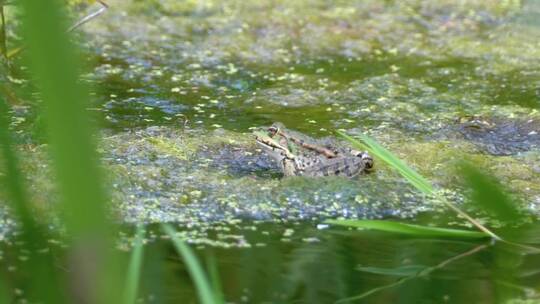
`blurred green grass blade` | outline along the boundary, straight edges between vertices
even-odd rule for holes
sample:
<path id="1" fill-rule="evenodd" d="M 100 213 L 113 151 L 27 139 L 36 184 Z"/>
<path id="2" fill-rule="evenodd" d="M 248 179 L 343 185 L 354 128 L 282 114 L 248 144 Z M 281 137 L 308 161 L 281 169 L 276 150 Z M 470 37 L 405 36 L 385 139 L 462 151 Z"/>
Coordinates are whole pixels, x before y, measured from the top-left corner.
<path id="1" fill-rule="evenodd" d="M 8 192 L 12 203 L 12 207 L 17 215 L 21 220 L 24 225 L 33 225 L 33 220 L 30 215 L 29 204 L 23 183 L 23 178 L 19 166 L 19 161 L 14 150 L 13 143 L 9 129 L 9 116 L 8 118 L 9 109 L 2 96 L 0 96 L 0 151 L 3 162 L 3 167 L 5 175 L 0 177 Z M 26 227 L 30 229 L 34 227 Z"/>
<path id="2" fill-rule="evenodd" d="M 68 26 L 66 15 L 63 10 L 65 2 L 58 0 L 41 1 L 29 0 L 19 0 L 22 11 L 24 45 L 28 45 L 28 66 L 34 82 L 41 94 L 42 104 L 42 112 L 46 124 L 49 148 L 52 159 L 52 166 L 58 187 L 63 223 L 69 232 L 72 242 L 67 254 L 67 258 L 73 271 L 67 273 L 71 282 L 69 286 L 69 294 L 77 298 L 77 302 L 102 303 L 121 303 L 122 293 L 117 291 L 125 286 L 120 280 L 121 274 L 118 264 L 115 260 L 115 253 L 111 250 L 114 231 L 105 216 L 106 195 L 101 183 L 92 127 L 86 109 L 89 105 L 89 95 L 79 79 L 79 58 L 65 30 Z"/>
<path id="3" fill-rule="evenodd" d="M 3 165 L 5 174 L 2 180 L 2 184 L 5 185 L 12 208 L 21 223 L 20 230 L 23 242 L 21 245 L 28 253 L 29 257 L 28 261 L 18 266 L 18 271 L 27 274 L 31 274 L 24 285 L 29 287 L 28 296 L 49 303 L 65 303 L 60 282 L 64 279 L 62 273 L 58 272 L 54 267 L 54 262 L 50 255 L 35 254 L 36 249 L 47 248 L 47 236 L 42 227 L 37 223 L 31 215 L 30 202 L 26 193 L 22 175 L 19 166 L 19 161 L 15 152 L 9 129 L 9 120 L 8 116 L 9 110 L 2 96 L 0 96 L 0 154 L 4 164 L 0 164 L 0 169 Z"/>
<path id="4" fill-rule="evenodd" d="M 420 191 L 426 194 L 433 194 L 433 189 L 431 183 L 415 171 L 409 167 L 402 161 L 369 137 L 362 134 L 358 137 L 363 141 L 361 142 L 343 132 L 338 130 L 337 133 L 346 139 L 359 149 L 367 148 L 368 151 L 394 168 Z"/>
<path id="5" fill-rule="evenodd" d="M 128 272 L 127 272 L 125 292 L 124 299 L 124 304 L 132 304 L 136 302 L 137 295 L 140 276 L 140 272 L 142 267 L 143 254 L 144 252 L 143 247 L 144 249 L 143 241 L 145 237 L 145 229 L 143 224 L 137 226 L 134 247 L 133 247 L 128 267 Z"/>
<path id="6" fill-rule="evenodd" d="M 461 174 L 464 178 L 465 183 L 471 190 L 471 202 L 478 205 L 483 209 L 499 220 L 506 223 L 514 222 L 523 217 L 517 208 L 517 202 L 513 201 L 503 190 L 502 186 L 493 179 L 468 163 L 463 163 L 461 166 Z"/>
<path id="7" fill-rule="evenodd" d="M 326 220 L 325 223 L 342 226 L 376 230 L 386 232 L 394 233 L 416 237 L 439 238 L 450 238 L 473 239 L 489 238 L 490 235 L 480 232 L 475 231 L 441 228 L 422 226 L 389 221 L 377 220 Z"/>
<path id="8" fill-rule="evenodd" d="M 176 236 L 176 232 L 170 224 L 162 224 L 162 228 L 166 234 L 170 237 L 177 251 L 184 261 L 187 268 L 191 276 L 198 293 L 201 303 L 206 304 L 211 304 L 220 303 L 217 297 L 213 293 L 211 285 L 195 255 L 189 247 L 181 240 Z"/>
<path id="9" fill-rule="evenodd" d="M 3 57 L 7 61 L 8 57 L 7 56 L 7 44 L 6 39 L 7 41 L 6 30 L 6 22 L 3 3 L 0 3 L 0 52 Z"/>
<path id="10" fill-rule="evenodd" d="M 210 281 L 213 289 L 213 293 L 216 300 L 220 303 L 225 303 L 219 272 L 216 259 L 213 253 L 212 254 L 208 254 L 206 259 L 206 263 L 210 278 Z"/>
<path id="11" fill-rule="evenodd" d="M 17 47 L 15 48 L 10 50 L 6 52 L 6 56 L 8 60 L 20 53 L 24 48 L 25 47 Z"/>
<path id="12" fill-rule="evenodd" d="M 405 265 L 394 268 L 390 268 L 370 267 L 362 267 L 360 266 L 355 269 L 364 272 L 389 276 L 405 277 L 417 275 L 423 271 L 429 268 L 428 266 L 420 265 Z"/>
<path id="13" fill-rule="evenodd" d="M 14 301 L 10 300 L 9 291 L 8 293 L 7 285 L 3 276 L 0 279 L 0 303 L 10 303 Z"/>
<path id="14" fill-rule="evenodd" d="M 104 216 L 105 195 L 100 182 L 97 159 L 92 138 L 92 130 L 86 109 L 89 105 L 89 98 L 86 90 L 79 81 L 78 58 L 65 30 L 67 21 L 59 0 L 44 1 L 20 0 L 24 10 L 23 21 L 26 45 L 28 45 L 29 67 L 42 94 L 43 104 L 43 113 L 45 117 L 53 163 L 61 195 L 61 200 L 66 211 L 66 223 L 73 232 L 93 234 L 106 228 Z"/>

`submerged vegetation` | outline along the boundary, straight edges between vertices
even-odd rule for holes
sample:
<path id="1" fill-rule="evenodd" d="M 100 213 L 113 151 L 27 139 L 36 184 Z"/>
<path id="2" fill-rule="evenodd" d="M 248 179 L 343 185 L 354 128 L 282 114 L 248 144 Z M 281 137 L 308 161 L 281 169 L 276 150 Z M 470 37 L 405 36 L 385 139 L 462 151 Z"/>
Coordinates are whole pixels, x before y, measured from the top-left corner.
<path id="1" fill-rule="evenodd" d="M 347 303 L 369 299 L 375 302 L 525 303 L 539 299 L 540 133 L 538 52 L 537 4 L 518 1 L 323 1 L 179 1 L 167 0 L 106 2 L 98 1 L 0 1 L 0 181 L 0 278 L 0 303 L 149 303 L 153 302 L 248 303 Z M 375 171 L 353 179 L 338 177 L 283 177 L 276 163 L 259 149 L 250 131 L 277 121 L 314 137 L 333 137 L 334 130 L 351 145 L 375 156 Z"/>

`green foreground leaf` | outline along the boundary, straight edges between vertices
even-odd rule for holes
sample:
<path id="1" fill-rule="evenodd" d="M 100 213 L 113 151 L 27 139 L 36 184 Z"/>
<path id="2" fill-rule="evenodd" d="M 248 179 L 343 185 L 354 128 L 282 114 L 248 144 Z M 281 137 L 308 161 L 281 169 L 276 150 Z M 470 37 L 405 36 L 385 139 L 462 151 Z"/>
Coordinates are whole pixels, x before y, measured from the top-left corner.
<path id="1" fill-rule="evenodd" d="M 143 254 L 143 240 L 145 236 L 145 229 L 143 224 L 137 226 L 136 234 L 135 239 L 135 243 L 131 253 L 126 280 L 126 284 L 124 298 L 124 304 L 130 304 L 135 303 L 137 295 L 140 275 L 141 270 L 142 266 Z"/>
<path id="2" fill-rule="evenodd" d="M 471 201 L 478 205 L 497 219 L 503 222 L 509 223 L 516 222 L 526 214 L 521 214 L 517 207 L 519 205 L 525 205 L 522 203 L 518 203 L 516 199 L 511 198 L 503 189 L 502 185 L 494 179 L 469 163 L 463 163 L 461 166 L 461 175 L 463 176 L 466 183 L 472 191 L 470 195 Z"/>
<path id="3" fill-rule="evenodd" d="M 401 234 L 418 237 L 441 238 L 451 238 L 474 239 L 488 238 L 491 236 L 485 233 L 475 231 L 452 229 L 431 227 L 387 221 L 379 220 L 328 220 L 324 223 L 349 227 L 368 229 Z"/>
<path id="4" fill-rule="evenodd" d="M 192 250 L 181 240 L 177 237 L 175 229 L 169 224 L 162 224 L 162 229 L 171 239 L 177 251 L 184 261 L 197 290 L 201 303 L 206 304 L 211 304 L 222 303 L 218 300 L 220 296 L 215 296 L 212 290 L 211 285 L 196 257 Z"/>
<path id="5" fill-rule="evenodd" d="M 448 201 L 442 196 L 435 192 L 431 183 L 425 178 L 409 167 L 397 157 L 376 142 L 376 141 L 365 135 L 361 134 L 359 136 L 363 143 L 348 135 L 343 132 L 338 130 L 337 133 L 349 141 L 355 146 L 361 149 L 365 148 L 375 156 L 376 156 L 388 164 L 395 169 L 415 187 L 426 195 L 434 195 L 439 198 L 442 203 L 475 226 L 481 231 L 495 239 L 500 240 L 502 239 L 487 228 L 478 221 L 456 206 Z"/>
<path id="6" fill-rule="evenodd" d="M 80 80 L 80 54 L 70 35 L 65 31 L 69 22 L 63 1 L 53 0 L 47 1 L 21 0 L 17 2 L 21 9 L 22 30 L 24 42 L 27 47 L 26 59 L 33 86 L 38 89 L 42 115 L 47 129 L 47 149 L 51 156 L 51 166 L 58 191 L 58 204 L 52 204 L 59 209 L 60 219 L 70 237 L 67 250 L 66 267 L 74 271 L 51 271 L 41 280 L 40 285 L 31 286 L 31 290 L 46 291 L 59 297 L 71 297 L 69 302 L 108 303 L 121 303 L 122 275 L 118 261 L 118 253 L 108 249 L 113 245 L 116 225 L 107 218 L 109 204 L 107 192 L 101 178 L 102 174 L 96 147 L 95 126 L 87 109 L 91 103 L 86 82 Z M 53 301 L 45 297 L 37 296 L 31 298 L 30 302 L 61 303 L 57 300 Z M 53 279 L 61 280 L 65 287 L 50 286 Z M 34 270 L 28 272 L 20 271 L 27 276 L 34 276 Z M 83 258 L 88 256 L 96 256 L 100 259 Z M 46 265 L 48 261 L 42 259 L 41 264 Z"/>

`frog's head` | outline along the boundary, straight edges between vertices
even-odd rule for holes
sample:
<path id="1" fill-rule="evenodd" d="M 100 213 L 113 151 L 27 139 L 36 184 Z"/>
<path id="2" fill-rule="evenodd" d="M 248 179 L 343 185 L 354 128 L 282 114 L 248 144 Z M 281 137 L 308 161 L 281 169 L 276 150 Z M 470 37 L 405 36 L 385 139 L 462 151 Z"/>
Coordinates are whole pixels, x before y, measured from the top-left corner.
<path id="1" fill-rule="evenodd" d="M 294 155 L 289 151 L 289 149 L 281 144 L 280 143 L 276 134 L 278 134 L 280 129 L 280 124 L 276 123 L 271 126 L 263 128 L 256 129 L 253 133 L 255 136 L 256 141 L 263 150 L 279 163 L 282 163 L 284 159 L 294 159 Z"/>
<path id="2" fill-rule="evenodd" d="M 361 159 L 365 167 L 365 170 L 369 171 L 372 170 L 374 162 L 373 158 L 367 153 L 369 152 L 363 151 L 351 150 L 351 154 Z"/>
<path id="3" fill-rule="evenodd" d="M 267 132 L 273 137 L 278 134 L 282 131 L 285 130 L 285 127 L 283 123 L 278 122 L 274 122 L 271 126 L 267 128 Z"/>

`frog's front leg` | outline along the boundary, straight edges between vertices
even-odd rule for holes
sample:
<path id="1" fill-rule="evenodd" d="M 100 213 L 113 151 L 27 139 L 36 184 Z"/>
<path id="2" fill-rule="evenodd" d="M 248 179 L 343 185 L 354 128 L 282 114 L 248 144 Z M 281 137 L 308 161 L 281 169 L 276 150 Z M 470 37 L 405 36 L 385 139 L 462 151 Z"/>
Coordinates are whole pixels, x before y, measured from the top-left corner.
<path id="1" fill-rule="evenodd" d="M 295 161 L 284 157 L 281 163 L 282 169 L 284 176 L 294 176 L 299 175 L 298 173 L 298 169 Z"/>
<path id="2" fill-rule="evenodd" d="M 256 140 L 262 143 L 267 146 L 271 147 L 273 149 L 280 150 L 280 152 L 284 158 L 288 159 L 293 160 L 295 159 L 295 155 L 292 153 L 285 147 L 281 145 L 275 141 L 267 137 L 261 136 L 260 136 L 256 134 Z"/>
<path id="3" fill-rule="evenodd" d="M 276 133 L 281 136 L 287 140 L 287 142 L 291 141 L 297 145 L 301 147 L 318 153 L 323 155 L 328 158 L 334 158 L 338 155 L 333 151 L 327 148 L 305 142 L 303 139 L 293 137 L 287 134 L 281 129 L 277 127 L 271 127 L 269 130 L 273 137 Z M 294 145 L 288 144 L 290 149 L 294 149 Z M 295 151 L 292 152 L 295 153 Z"/>

